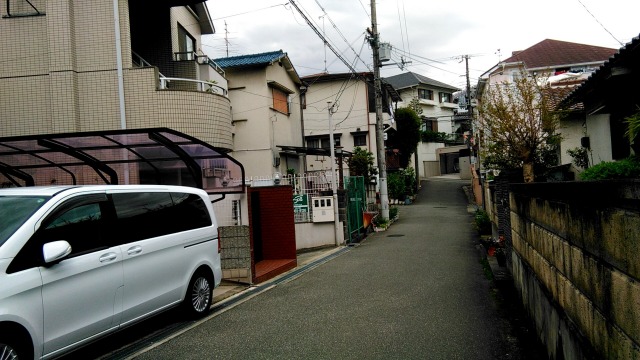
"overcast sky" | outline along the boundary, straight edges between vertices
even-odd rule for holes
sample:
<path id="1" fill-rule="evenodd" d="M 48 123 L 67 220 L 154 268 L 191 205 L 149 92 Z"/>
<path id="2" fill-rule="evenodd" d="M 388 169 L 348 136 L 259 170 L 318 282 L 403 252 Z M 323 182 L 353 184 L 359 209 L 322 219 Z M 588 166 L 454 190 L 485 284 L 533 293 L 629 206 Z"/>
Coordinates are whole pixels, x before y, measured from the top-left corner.
<path id="1" fill-rule="evenodd" d="M 540 0 L 536 1 L 476 0 L 431 1 L 427 0 L 377 0 L 376 10 L 381 41 L 392 44 L 392 62 L 400 62 L 402 57 L 411 62 L 405 69 L 460 88 L 465 86 L 465 66 L 460 57 L 468 54 L 471 84 L 475 85 L 479 76 L 494 65 L 510 56 L 513 51 L 525 49 L 545 39 L 553 39 L 619 49 L 640 34 L 640 25 L 637 18 L 640 13 L 640 0 Z M 304 76 L 327 71 L 331 73 L 347 72 L 348 68 L 332 52 L 293 6 L 285 0 L 208 0 L 207 3 L 217 34 L 203 36 L 203 52 L 215 58 L 240 55 L 282 50 L 288 54 L 299 75 Z M 372 57 L 370 48 L 365 39 L 366 29 L 371 26 L 371 5 L 369 0 L 295 0 L 294 2 L 327 40 L 357 71 L 371 71 Z M 402 72 L 399 66 L 391 64 L 382 67 L 382 76 L 389 76 Z"/>

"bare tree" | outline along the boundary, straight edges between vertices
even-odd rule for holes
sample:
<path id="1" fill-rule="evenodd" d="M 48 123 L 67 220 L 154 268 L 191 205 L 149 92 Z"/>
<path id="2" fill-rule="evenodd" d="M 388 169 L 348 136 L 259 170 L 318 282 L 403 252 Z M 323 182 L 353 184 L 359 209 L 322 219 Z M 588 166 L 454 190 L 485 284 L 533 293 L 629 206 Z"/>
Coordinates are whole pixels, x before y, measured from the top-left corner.
<path id="1" fill-rule="evenodd" d="M 479 122 L 482 133 L 485 153 L 485 164 L 505 169 L 522 168 L 524 182 L 533 182 L 535 178 L 534 167 L 535 163 L 548 162 L 545 156 L 553 152 L 554 145 L 558 143 L 560 139 L 557 133 L 560 113 L 554 110 L 553 92 L 545 79 L 533 77 L 523 70 L 512 82 L 504 82 L 492 85 L 487 90 L 479 108 L 480 117 Z"/>

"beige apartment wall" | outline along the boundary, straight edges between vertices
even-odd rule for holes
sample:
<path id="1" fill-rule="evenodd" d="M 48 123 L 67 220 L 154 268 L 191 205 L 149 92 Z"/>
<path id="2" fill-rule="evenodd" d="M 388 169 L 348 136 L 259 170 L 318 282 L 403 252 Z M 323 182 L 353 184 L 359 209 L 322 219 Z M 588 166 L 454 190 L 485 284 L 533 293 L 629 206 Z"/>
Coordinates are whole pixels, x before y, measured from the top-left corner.
<path id="1" fill-rule="evenodd" d="M 196 40 L 196 50 L 201 50 L 201 39 L 202 33 L 199 25 L 199 21 L 190 9 L 186 7 L 174 7 L 170 9 L 171 27 L 171 38 L 172 48 L 174 52 L 179 52 L 178 41 L 178 23 Z"/>

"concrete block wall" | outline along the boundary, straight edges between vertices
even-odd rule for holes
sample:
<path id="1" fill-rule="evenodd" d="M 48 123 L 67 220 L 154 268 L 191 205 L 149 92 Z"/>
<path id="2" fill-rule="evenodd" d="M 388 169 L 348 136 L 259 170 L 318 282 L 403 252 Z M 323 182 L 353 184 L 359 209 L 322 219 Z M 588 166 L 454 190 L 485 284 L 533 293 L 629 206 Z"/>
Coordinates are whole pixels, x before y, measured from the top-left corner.
<path id="1" fill-rule="evenodd" d="M 640 181 L 612 181 L 608 182 L 577 182 L 510 185 L 511 229 L 512 241 L 511 268 L 515 283 L 549 353 L 551 359 L 640 359 L 640 254 Z"/>
<path id="2" fill-rule="evenodd" d="M 251 258 L 250 235 L 250 231 L 248 226 L 221 226 L 219 231 L 221 246 L 221 265 L 224 279 L 235 281 L 251 283 Z"/>

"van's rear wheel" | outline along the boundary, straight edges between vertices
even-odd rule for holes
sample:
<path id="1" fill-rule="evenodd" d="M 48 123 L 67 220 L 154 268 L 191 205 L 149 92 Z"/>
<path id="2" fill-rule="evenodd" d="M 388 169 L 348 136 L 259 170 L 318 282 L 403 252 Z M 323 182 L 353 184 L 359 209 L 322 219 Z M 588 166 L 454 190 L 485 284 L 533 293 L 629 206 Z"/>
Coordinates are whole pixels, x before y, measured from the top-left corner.
<path id="1" fill-rule="evenodd" d="M 18 359 L 18 353 L 16 349 L 12 346 L 9 344 L 7 344 L 0 342 L 0 360 L 9 360 Z"/>
<path id="2" fill-rule="evenodd" d="M 8 360 L 27 359 L 28 357 L 27 353 L 24 347 L 21 343 L 16 340 L 10 337 L 5 339 L 0 340 L 0 360 Z"/>
<path id="3" fill-rule="evenodd" d="M 183 306 L 188 315 L 197 318 L 203 317 L 208 313 L 212 303 L 213 295 L 213 277 L 205 271 L 200 270 L 195 273 L 190 281 L 184 301 Z"/>

